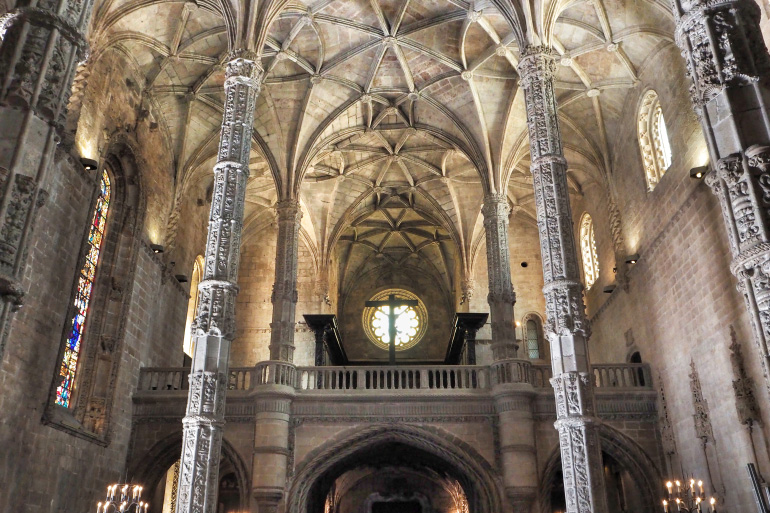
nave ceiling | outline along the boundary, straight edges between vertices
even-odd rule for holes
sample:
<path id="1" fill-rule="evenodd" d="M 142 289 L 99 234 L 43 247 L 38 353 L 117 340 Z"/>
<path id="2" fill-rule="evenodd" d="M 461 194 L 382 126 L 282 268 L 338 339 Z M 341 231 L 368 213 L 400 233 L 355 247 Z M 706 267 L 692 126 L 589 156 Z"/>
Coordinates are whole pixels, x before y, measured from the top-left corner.
<path id="1" fill-rule="evenodd" d="M 246 234 L 255 233 L 274 218 L 271 207 L 279 198 L 300 197 L 303 203 L 303 239 L 320 259 L 329 259 L 339 242 L 344 253 L 354 245 L 381 257 L 395 251 L 394 240 L 414 254 L 446 247 L 442 260 L 425 253 L 449 286 L 453 272 L 446 264 L 469 270 L 483 235 L 480 210 L 485 192 L 505 191 L 518 220 L 533 223 L 534 210 L 523 95 L 516 83 L 521 38 L 547 37 L 559 54 L 556 84 L 571 190 L 577 196 L 593 184 L 604 188 L 611 169 L 611 137 L 643 67 L 650 65 L 659 49 L 673 44 L 673 24 L 668 6 L 663 1 L 577 0 L 559 5 L 537 2 L 514 6 L 504 1 L 418 0 L 327 0 L 286 2 L 280 10 L 274 1 L 232 7 L 233 15 L 222 15 L 222 5 L 156 0 L 105 0 L 97 3 L 90 36 L 93 61 L 106 52 L 120 51 L 132 66 L 124 72 L 141 84 L 143 108 L 162 131 L 175 165 L 175 209 L 195 195 L 189 191 L 209 188 L 222 115 L 224 63 L 233 40 L 259 41 L 265 77 L 256 112 L 251 177 L 247 193 Z M 420 236 L 384 227 L 388 241 L 361 238 L 367 224 L 392 223 L 404 209 L 376 211 L 394 198 L 413 210 L 409 215 L 430 224 Z M 522 29 L 512 29 L 511 19 L 518 11 Z M 239 21 L 244 15 L 255 21 L 250 25 Z M 245 32 L 232 27 L 251 25 Z"/>

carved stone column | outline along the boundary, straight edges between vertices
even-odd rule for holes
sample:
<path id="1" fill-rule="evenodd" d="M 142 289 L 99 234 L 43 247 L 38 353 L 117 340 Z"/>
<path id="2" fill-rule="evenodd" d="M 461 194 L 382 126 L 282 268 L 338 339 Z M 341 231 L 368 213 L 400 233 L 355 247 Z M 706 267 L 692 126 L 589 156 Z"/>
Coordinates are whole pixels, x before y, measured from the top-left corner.
<path id="1" fill-rule="evenodd" d="M 485 229 L 489 288 L 488 299 L 491 320 L 493 356 L 495 360 L 502 360 L 517 357 L 518 346 L 515 335 L 514 314 L 513 308 L 516 298 L 511 280 L 510 257 L 508 242 L 508 219 L 509 209 L 505 193 L 499 194 L 487 194 L 484 199 L 484 204 L 482 208 Z"/>
<path id="2" fill-rule="evenodd" d="M 551 381 L 555 392 L 557 412 L 556 426 L 559 434 L 567 509 L 568 513 L 606 513 L 607 507 L 603 480 L 601 450 L 598 429 L 599 421 L 595 413 L 593 383 L 587 348 L 589 328 L 585 314 L 579 277 L 566 173 L 567 165 L 563 153 L 553 81 L 555 64 L 552 50 L 542 47 L 527 47 L 523 53 L 518 69 L 524 94 L 530 140 L 531 164 L 543 266 L 547 321 L 545 331 L 550 344 L 553 374 Z"/>
<path id="3" fill-rule="evenodd" d="M 271 300 L 273 305 L 271 328 L 270 355 L 271 360 L 293 361 L 296 306 L 298 299 L 298 293 L 296 289 L 297 282 L 300 222 L 302 215 L 298 199 L 279 201 L 276 206 L 278 215 L 278 233 L 276 253 L 276 260 L 275 281 Z"/>
<path id="4" fill-rule="evenodd" d="M 194 329 L 194 348 L 186 416 L 183 421 L 184 432 L 176 513 L 215 513 L 217 508 L 218 475 L 225 407 L 230 347 L 235 329 L 235 309 L 237 290 L 237 278 L 245 193 L 249 171 L 249 161 L 255 104 L 263 72 L 256 54 L 244 52 L 232 55 L 226 66 L 225 92 L 226 96 L 217 163 L 214 167 L 214 185 L 207 240 L 203 278 L 199 286 L 200 298 Z"/>
<path id="5" fill-rule="evenodd" d="M 707 182 L 719 200 L 727 227 L 733 260 L 731 270 L 737 278 L 751 316 L 756 338 L 763 353 L 766 372 L 770 334 L 770 218 L 767 213 L 770 201 L 770 110 L 767 103 L 770 99 L 770 62 L 759 26 L 760 7 L 750 0 L 737 0 L 714 3 L 686 0 L 675 0 L 676 41 L 687 64 L 688 74 L 692 81 L 690 91 L 695 112 L 699 116 L 709 148 L 713 171 L 707 175 Z"/>
<path id="6" fill-rule="evenodd" d="M 0 33 L 5 32 L 0 44 L 0 334 L 0 360 L 10 314 L 21 306 L 24 293 L 21 286 L 30 235 L 33 229 L 37 211 L 46 196 L 47 176 L 57 144 L 64 138 L 65 115 L 77 63 L 86 55 L 87 45 L 84 35 L 91 13 L 94 1 L 54 0 L 21 5 L 0 18 Z"/>

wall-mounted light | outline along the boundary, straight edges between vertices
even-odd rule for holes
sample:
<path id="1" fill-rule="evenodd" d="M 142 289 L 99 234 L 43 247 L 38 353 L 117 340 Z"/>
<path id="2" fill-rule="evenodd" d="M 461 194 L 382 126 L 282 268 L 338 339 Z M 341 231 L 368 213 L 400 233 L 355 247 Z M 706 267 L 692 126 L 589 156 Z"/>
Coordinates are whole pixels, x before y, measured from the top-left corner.
<path id="1" fill-rule="evenodd" d="M 175 274 L 175 279 L 180 283 L 186 283 L 188 280 L 187 276 L 183 274 L 177 274 L 176 276 Z"/>
<path id="2" fill-rule="evenodd" d="M 98 167 L 98 162 L 95 160 L 83 157 L 84 158 L 80 158 L 80 161 L 86 171 L 92 171 L 97 169 Z"/>
<path id="3" fill-rule="evenodd" d="M 639 253 L 634 253 L 636 254 L 628 255 L 625 260 L 625 263 L 629 264 L 633 264 L 637 263 L 640 257 Z"/>
<path id="4" fill-rule="evenodd" d="M 157 244 L 150 244 L 150 247 L 153 252 L 157 254 L 163 253 L 164 251 L 164 246 Z"/>
<path id="5" fill-rule="evenodd" d="M 611 284 L 609 285 L 608 285 L 603 288 L 603 292 L 606 293 L 610 294 L 616 289 L 616 285 L 615 284 Z"/>
<path id="6" fill-rule="evenodd" d="M 690 171 L 690 177 L 694 179 L 702 179 L 709 170 L 709 166 L 701 166 L 693 168 Z"/>

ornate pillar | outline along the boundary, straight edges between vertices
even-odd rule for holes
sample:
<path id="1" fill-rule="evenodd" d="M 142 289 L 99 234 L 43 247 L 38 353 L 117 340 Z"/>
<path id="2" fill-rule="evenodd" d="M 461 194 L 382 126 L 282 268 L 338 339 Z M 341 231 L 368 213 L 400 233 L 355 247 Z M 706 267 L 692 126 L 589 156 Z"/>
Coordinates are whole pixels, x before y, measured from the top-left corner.
<path id="1" fill-rule="evenodd" d="M 0 334 L 0 359 L 10 314 L 22 305 L 24 292 L 21 285 L 29 241 L 37 211 L 46 197 L 47 175 L 57 144 L 63 139 L 66 110 L 78 61 L 86 56 L 87 44 L 84 35 L 92 11 L 93 1 L 60 0 L 37 2 L 33 1 L 0 17 L 0 58 Z"/>
<path id="2" fill-rule="evenodd" d="M 291 199 L 278 202 L 276 206 L 278 217 L 278 233 L 276 255 L 275 279 L 271 301 L 273 305 L 271 328 L 270 355 L 271 360 L 293 361 L 296 304 L 298 299 L 298 294 L 296 289 L 299 243 L 300 222 L 302 214 L 298 200 Z"/>
<path id="3" fill-rule="evenodd" d="M 250 52 L 232 54 L 226 66 L 225 91 L 226 96 L 217 163 L 214 167 L 214 186 L 205 256 L 203 278 L 199 285 L 200 297 L 193 338 L 194 348 L 186 416 L 183 420 L 184 432 L 176 513 L 215 513 L 217 508 L 218 475 L 225 407 L 230 347 L 235 328 L 234 310 L 237 292 L 237 279 L 245 194 L 249 169 L 249 161 L 255 104 L 263 72 L 257 55 Z"/>
<path id="4" fill-rule="evenodd" d="M 550 344 L 553 374 L 551 381 L 555 392 L 557 412 L 556 427 L 559 434 L 567 509 L 568 513 L 605 513 L 607 509 L 603 480 L 601 450 L 598 429 L 599 421 L 595 414 L 593 384 L 587 349 L 589 327 L 585 314 L 578 268 L 566 174 L 567 166 L 563 153 L 553 81 L 555 66 L 553 50 L 543 47 L 528 47 L 524 50 L 518 69 L 521 86 L 524 90 L 531 150 L 531 165 L 542 257 L 547 320 L 545 332 Z"/>
<path id="5" fill-rule="evenodd" d="M 769 355 L 768 344 L 770 337 L 770 217 L 767 210 L 770 205 L 770 89 L 770 62 L 759 26 L 760 7 L 750 0 L 737 0 L 715 3 L 675 0 L 676 41 L 687 64 L 687 74 L 692 80 L 690 92 L 695 112 L 699 116 L 709 148 L 713 171 L 707 175 L 706 181 L 719 199 L 727 229 L 733 260 L 731 269 L 745 298 L 757 340 L 763 354 L 766 372 Z"/>
<path id="6" fill-rule="evenodd" d="M 485 229 L 489 288 L 488 299 L 491 321 L 493 358 L 498 361 L 517 357 L 518 346 L 515 335 L 514 314 L 513 306 L 516 299 L 511 280 L 510 259 L 508 241 L 508 219 L 509 209 L 505 193 L 494 193 L 485 195 L 482 211 Z"/>

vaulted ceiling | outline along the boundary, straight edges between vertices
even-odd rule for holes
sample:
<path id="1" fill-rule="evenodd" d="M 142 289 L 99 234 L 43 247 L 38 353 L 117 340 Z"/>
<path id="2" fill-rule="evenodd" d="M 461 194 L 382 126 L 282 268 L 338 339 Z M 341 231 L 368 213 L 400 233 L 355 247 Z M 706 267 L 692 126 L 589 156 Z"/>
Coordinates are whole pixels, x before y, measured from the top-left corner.
<path id="1" fill-rule="evenodd" d="M 260 226 L 278 197 L 300 197 L 307 215 L 303 221 L 306 242 L 323 258 L 330 258 L 337 242 L 376 246 L 382 255 L 381 240 L 361 236 L 362 224 L 398 219 L 385 205 L 396 197 L 414 211 L 404 218 L 430 219 L 432 233 L 452 240 L 451 258 L 461 270 L 470 268 L 474 245 L 482 235 L 479 213 L 485 191 L 504 191 L 523 217 L 534 217 L 525 114 L 516 71 L 522 39 L 537 43 L 547 39 L 560 55 L 556 84 L 572 190 L 577 195 L 590 183 L 604 184 L 611 165 L 610 137 L 629 90 L 637 84 L 639 72 L 661 47 L 672 44 L 673 24 L 668 6 L 662 1 L 584 0 L 515 4 L 508 1 L 420 0 L 313 0 L 238 4 L 152 0 L 105 0 L 97 4 L 91 32 L 94 60 L 106 51 L 121 51 L 133 67 L 126 72 L 143 79 L 143 107 L 160 127 L 176 164 L 176 205 L 181 204 L 190 185 L 211 180 L 223 103 L 223 63 L 234 40 L 258 45 L 266 75 L 256 110 L 251 182 L 248 189 L 247 226 Z M 390 227 L 411 253 L 426 237 L 416 240 Z"/>

